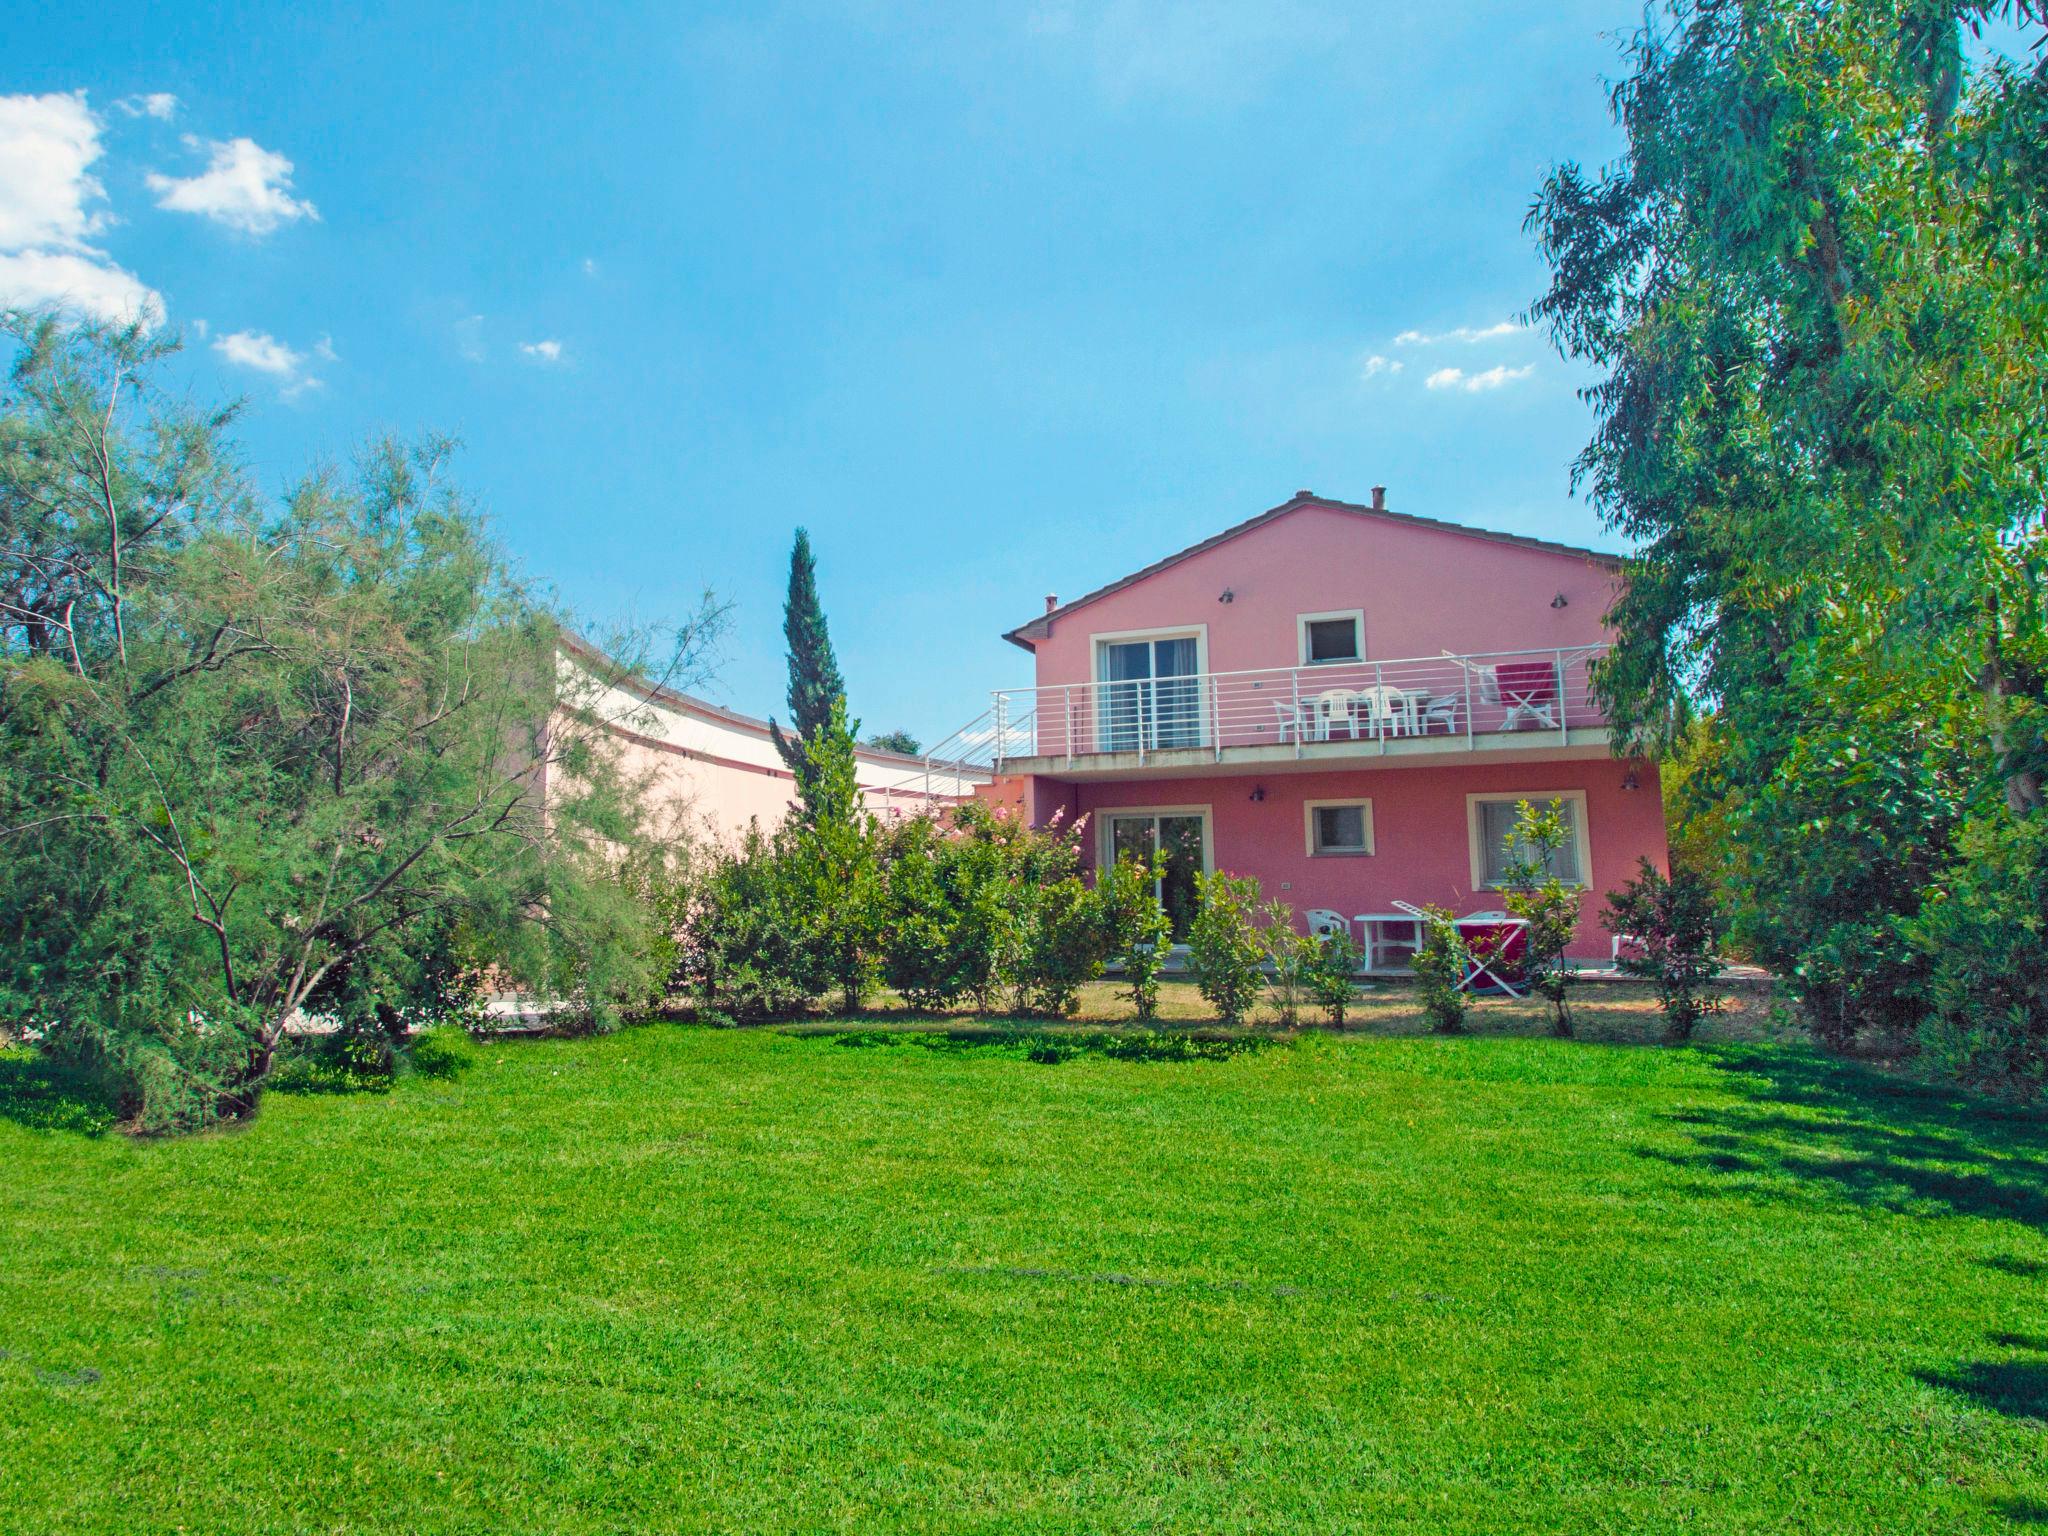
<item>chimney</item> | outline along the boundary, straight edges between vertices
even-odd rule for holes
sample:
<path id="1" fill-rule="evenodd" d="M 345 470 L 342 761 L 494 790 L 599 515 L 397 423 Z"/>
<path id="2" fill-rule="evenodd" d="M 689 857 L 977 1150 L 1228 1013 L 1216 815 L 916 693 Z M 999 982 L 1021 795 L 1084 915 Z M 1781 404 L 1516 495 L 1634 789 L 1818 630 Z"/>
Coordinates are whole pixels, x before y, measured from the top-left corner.
<path id="1" fill-rule="evenodd" d="M 1385 495 L 1386 488 L 1382 486 L 1372 486 L 1371 491 L 1371 508 L 1375 511 L 1386 511 Z"/>
<path id="2" fill-rule="evenodd" d="M 1057 593 L 1048 593 L 1045 597 L 1045 611 L 1049 614 L 1056 610 L 1058 603 Z"/>

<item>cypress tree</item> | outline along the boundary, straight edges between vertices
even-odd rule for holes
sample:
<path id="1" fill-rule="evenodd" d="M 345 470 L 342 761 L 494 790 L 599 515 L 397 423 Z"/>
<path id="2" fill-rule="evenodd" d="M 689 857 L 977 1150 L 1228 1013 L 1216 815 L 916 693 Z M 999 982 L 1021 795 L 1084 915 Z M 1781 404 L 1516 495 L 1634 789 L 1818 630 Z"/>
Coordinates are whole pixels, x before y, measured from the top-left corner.
<path id="1" fill-rule="evenodd" d="M 831 722 L 833 703 L 844 698 L 845 690 L 816 590 L 815 565 L 806 529 L 797 528 L 792 549 L 784 623 L 788 652 L 789 684 L 787 698 L 796 739 L 786 738 L 771 716 L 771 734 L 781 757 L 802 786 L 808 784 L 812 767 L 803 745 Z"/>

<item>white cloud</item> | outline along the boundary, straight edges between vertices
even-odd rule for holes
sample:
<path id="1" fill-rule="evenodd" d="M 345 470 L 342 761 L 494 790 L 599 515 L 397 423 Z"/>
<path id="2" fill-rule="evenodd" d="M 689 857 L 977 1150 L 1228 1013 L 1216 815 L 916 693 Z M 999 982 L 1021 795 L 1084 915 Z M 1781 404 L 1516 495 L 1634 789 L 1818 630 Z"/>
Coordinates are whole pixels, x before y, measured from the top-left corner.
<path id="1" fill-rule="evenodd" d="M 85 316 L 122 323 L 140 320 L 152 326 L 162 322 L 165 308 L 161 296 L 135 276 L 98 253 L 32 251 L 0 252 L 0 306 L 28 309 L 50 307 Z"/>
<path id="2" fill-rule="evenodd" d="M 598 265 L 594 258 L 586 257 L 582 260 L 581 268 L 584 275 L 594 277 L 598 272 Z"/>
<path id="3" fill-rule="evenodd" d="M 1396 346 L 1431 345 L 1445 342 L 1472 343 L 1503 338 L 1521 333 L 1526 328 L 1510 319 L 1485 326 L 1462 326 L 1438 333 L 1426 333 L 1416 329 L 1405 330 L 1394 338 Z"/>
<path id="4" fill-rule="evenodd" d="M 1361 378 L 1368 379 L 1384 374 L 1388 375 L 1397 374 L 1402 371 L 1404 365 L 1401 361 L 1390 359 L 1380 354 L 1374 354 L 1365 359 L 1361 367 Z"/>
<path id="5" fill-rule="evenodd" d="M 483 337 L 483 330 L 485 318 L 482 314 L 474 314 L 455 321 L 452 326 L 459 355 L 468 362 L 480 363 L 485 360 L 486 353 Z"/>
<path id="6" fill-rule="evenodd" d="M 84 93 L 0 96 L 0 251 L 39 248 L 79 251 L 109 220 L 96 205 L 105 199 L 105 189 L 88 169 L 101 155 L 99 119 L 88 108 Z"/>
<path id="7" fill-rule="evenodd" d="M 122 99 L 115 104 L 130 117 L 146 116 L 157 119 L 167 121 L 174 117 L 180 106 L 180 99 L 167 91 L 134 95 Z"/>
<path id="8" fill-rule="evenodd" d="M 563 346 L 560 341 L 553 339 L 544 339 L 539 341 L 520 343 L 520 351 L 524 354 L 545 363 L 555 363 L 560 361 L 563 355 Z"/>
<path id="9" fill-rule="evenodd" d="M 293 163 L 280 153 L 263 148 L 244 136 L 225 141 L 203 141 L 188 135 L 188 147 L 207 150 L 210 156 L 206 170 L 193 177 L 175 178 L 151 171 L 145 182 L 157 195 L 157 206 L 167 210 L 197 214 L 256 237 L 270 233 L 282 223 L 302 218 L 319 218 L 313 203 L 291 196 Z"/>
<path id="10" fill-rule="evenodd" d="M 278 382 L 282 399 L 293 401 L 307 393 L 324 387 L 324 381 L 306 370 L 309 356 L 277 340 L 265 332 L 244 330 L 222 335 L 213 341 L 213 349 L 231 364 L 268 375 Z M 329 339 L 323 336 L 309 355 L 324 361 L 334 361 L 336 355 Z"/>
<path id="11" fill-rule="evenodd" d="M 238 331 L 222 335 L 213 342 L 213 348 L 232 364 L 279 376 L 292 375 L 304 363 L 304 356 L 264 332 Z"/>
<path id="12" fill-rule="evenodd" d="M 101 156 L 100 125 L 83 92 L 0 96 L 0 305 L 27 308 L 54 307 L 79 315 L 121 322 L 160 323 L 164 312 L 162 297 L 89 241 L 112 221 L 104 206 L 106 190 L 90 169 Z"/>
<path id="13" fill-rule="evenodd" d="M 1498 366 L 1470 375 L 1455 367 L 1443 368 L 1429 375 L 1425 382 L 1429 390 L 1459 390 L 1470 394 L 1495 390 L 1528 377 L 1534 372 L 1534 364 L 1517 368 Z"/>

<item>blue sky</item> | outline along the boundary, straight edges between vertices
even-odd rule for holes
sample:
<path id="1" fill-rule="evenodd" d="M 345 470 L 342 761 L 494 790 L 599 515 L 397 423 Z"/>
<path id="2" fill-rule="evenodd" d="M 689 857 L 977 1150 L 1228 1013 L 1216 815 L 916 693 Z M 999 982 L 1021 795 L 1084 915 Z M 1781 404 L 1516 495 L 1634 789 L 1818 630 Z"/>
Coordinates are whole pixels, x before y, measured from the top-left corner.
<path id="1" fill-rule="evenodd" d="M 1608 543 L 1566 475 L 1591 426 L 1572 371 L 1537 335 L 1503 327 L 1544 281 L 1520 219 L 1551 160 L 1614 153 L 1601 84 L 1633 4 L 1380 5 L 1180 0 L 893 5 L 844 0 L 799 6 L 36 6 L 17 16 L 0 84 L 1 298 L 61 285 L 106 306 L 153 294 L 186 337 L 191 388 L 249 397 L 244 436 L 261 481 L 272 488 L 378 430 L 447 429 L 467 443 L 460 469 L 519 563 L 595 624 L 675 616 L 708 584 L 736 605 L 715 698 L 757 713 L 781 708 L 780 596 L 791 529 L 808 525 L 855 713 L 933 739 L 980 712 L 989 688 L 1028 682 L 1029 658 L 997 638 L 1055 591 L 1073 596 L 1279 501 L 1300 487 L 1359 501 L 1380 483 L 1397 509 L 1582 543 Z"/>

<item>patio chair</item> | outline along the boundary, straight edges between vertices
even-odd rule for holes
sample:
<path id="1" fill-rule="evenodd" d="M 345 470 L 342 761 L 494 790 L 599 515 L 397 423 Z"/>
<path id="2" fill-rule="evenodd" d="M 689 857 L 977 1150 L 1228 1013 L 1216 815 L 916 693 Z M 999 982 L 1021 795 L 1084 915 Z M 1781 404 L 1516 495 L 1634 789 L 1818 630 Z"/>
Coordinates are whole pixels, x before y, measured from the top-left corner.
<path id="1" fill-rule="evenodd" d="M 1318 741 L 1332 741 L 1336 727 L 1341 723 L 1350 737 L 1356 739 L 1359 733 L 1358 697 L 1351 689 L 1331 688 L 1318 695 L 1314 701 L 1314 738 Z"/>
<path id="2" fill-rule="evenodd" d="M 1282 744 L 1289 744 L 1304 739 L 1304 711 L 1302 705 L 1293 701 L 1274 700 L 1273 704 L 1278 722 L 1279 740 Z"/>
<path id="3" fill-rule="evenodd" d="M 1306 909 L 1303 916 L 1309 935 L 1319 941 L 1338 935 L 1350 936 L 1350 925 L 1342 915 L 1329 909 Z"/>
<path id="4" fill-rule="evenodd" d="M 1375 735 L 1413 733 L 1415 726 L 1415 710 L 1409 695 L 1401 688 L 1382 684 L 1358 690 L 1356 698 L 1363 706 L 1367 721 Z"/>
<path id="5" fill-rule="evenodd" d="M 1431 735 L 1440 725 L 1446 734 L 1456 734 L 1459 729 L 1459 714 L 1462 700 L 1457 693 L 1431 696 L 1421 710 L 1417 726 L 1418 734 Z"/>
<path id="6" fill-rule="evenodd" d="M 1548 661 L 1499 662 L 1491 671 L 1489 694 L 1505 707 L 1502 730 L 1518 729 L 1522 721 L 1531 720 L 1554 729 L 1558 724 L 1557 710 L 1560 700 L 1556 665 Z"/>

